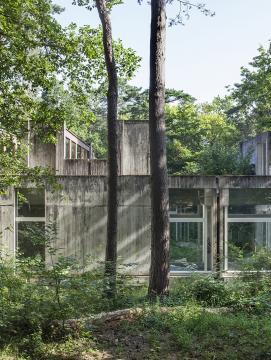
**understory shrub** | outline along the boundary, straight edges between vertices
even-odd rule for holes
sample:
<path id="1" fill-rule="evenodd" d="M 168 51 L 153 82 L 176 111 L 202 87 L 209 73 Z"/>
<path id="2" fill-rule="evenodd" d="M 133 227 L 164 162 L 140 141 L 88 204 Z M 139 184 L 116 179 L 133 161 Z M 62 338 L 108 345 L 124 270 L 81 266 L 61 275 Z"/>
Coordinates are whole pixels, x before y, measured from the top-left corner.
<path id="1" fill-rule="evenodd" d="M 56 251 L 47 244 L 47 250 L 49 254 L 50 264 L 45 265 L 43 257 L 25 258 L 19 256 L 15 259 L 11 259 L 5 256 L 0 256 L 0 350 L 12 344 L 25 359 L 35 359 L 40 358 L 47 343 L 58 341 L 69 338 L 79 338 L 86 329 L 82 330 L 76 321 L 66 321 L 86 317 L 104 311 L 140 306 L 145 309 L 149 307 L 148 301 L 146 297 L 147 291 L 146 284 L 126 275 L 124 265 L 117 276 L 117 293 L 115 298 L 108 300 L 105 296 L 104 264 L 90 261 L 82 267 L 75 258 L 70 257 L 56 256 Z M 144 322 L 147 327 L 157 331 L 170 331 L 176 342 L 185 348 L 191 346 L 190 328 L 196 328 L 199 333 L 203 332 L 210 326 L 214 327 L 222 324 L 218 318 L 213 325 L 211 316 L 202 314 L 202 307 L 226 307 L 237 312 L 245 312 L 262 314 L 271 311 L 271 277 L 256 271 L 246 273 L 237 279 L 227 282 L 217 279 L 212 276 L 204 277 L 196 276 L 172 280 L 170 286 L 170 296 L 161 299 L 144 318 Z M 161 310 L 161 306 L 166 308 L 173 307 L 170 312 Z M 178 322 L 184 323 L 182 327 Z"/>
<path id="2" fill-rule="evenodd" d="M 212 276 L 204 277 L 197 275 L 188 278 L 182 279 L 177 279 L 172 283 L 171 292 L 171 297 L 176 300 L 174 304 L 184 305 L 188 302 L 193 302 L 200 305 L 210 307 L 220 307 L 225 306 L 229 303 L 230 295 L 227 286 L 223 280 L 216 279 Z"/>
<path id="3" fill-rule="evenodd" d="M 270 340 L 271 342 L 271 335 L 270 318 L 250 315 L 243 313 L 210 313 L 200 306 L 191 304 L 186 306 L 177 307 L 167 312 L 161 312 L 157 307 L 149 310 L 140 321 L 141 331 L 145 328 L 159 336 L 159 334 L 169 334 L 171 343 L 169 348 L 175 352 L 178 352 L 179 356 L 182 354 L 196 359 L 244 359 L 248 358 L 259 359 L 265 359 L 270 357 L 271 353 Z"/>
<path id="4" fill-rule="evenodd" d="M 133 306 L 141 295 L 143 285 L 138 284 L 124 275 L 117 275 L 117 296 L 110 301 L 104 297 L 104 288 L 103 265 L 94 267 L 90 262 L 91 271 L 78 265 L 76 259 L 60 257 L 49 266 L 45 266 L 41 257 L 8 259 L 2 256 L 0 263 L 0 349 L 12 342 L 16 343 L 20 353 L 27 355 L 32 359 L 38 359 L 37 352 L 41 349 L 44 341 L 61 340 L 68 336 L 78 336 L 81 330 L 76 327 L 66 326 L 67 320 L 85 317 L 104 311 L 109 311 L 117 308 Z"/>

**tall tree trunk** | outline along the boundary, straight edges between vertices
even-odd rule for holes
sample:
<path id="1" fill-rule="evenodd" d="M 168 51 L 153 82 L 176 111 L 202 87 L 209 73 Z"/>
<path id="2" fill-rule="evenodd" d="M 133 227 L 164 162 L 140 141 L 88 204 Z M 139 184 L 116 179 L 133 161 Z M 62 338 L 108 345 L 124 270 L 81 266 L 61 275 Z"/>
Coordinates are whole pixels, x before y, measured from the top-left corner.
<path id="1" fill-rule="evenodd" d="M 165 0 L 151 0 L 151 27 L 150 50 L 150 78 L 149 101 L 149 123 L 150 145 L 151 179 L 151 195 L 152 217 L 151 259 L 149 290 L 149 297 L 162 296 L 168 294 L 169 274 L 169 226 L 168 209 L 169 205 L 168 186 L 166 146 L 164 108 L 165 102 L 165 46 L 166 24 L 166 4 Z"/>
<path id="2" fill-rule="evenodd" d="M 108 77 L 107 108 L 108 138 L 108 179 L 107 218 L 107 237 L 105 261 L 105 275 L 108 280 L 109 278 L 109 288 L 106 294 L 110 297 L 115 296 L 116 284 L 117 249 L 117 233 L 118 217 L 117 194 L 118 165 L 117 158 L 117 117 L 118 95 L 118 85 L 117 70 L 115 62 L 113 47 L 112 30 L 109 12 L 106 6 L 106 0 L 96 0 L 96 4 L 103 29 L 103 42 L 105 59 Z"/>

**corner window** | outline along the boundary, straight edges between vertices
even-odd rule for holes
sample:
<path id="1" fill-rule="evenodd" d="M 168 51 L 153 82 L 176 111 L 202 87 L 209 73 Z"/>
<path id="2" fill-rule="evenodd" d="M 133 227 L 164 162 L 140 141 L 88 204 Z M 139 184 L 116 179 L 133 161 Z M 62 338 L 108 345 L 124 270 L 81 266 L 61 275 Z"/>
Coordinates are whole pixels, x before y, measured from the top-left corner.
<path id="1" fill-rule="evenodd" d="M 259 256 L 261 257 L 261 262 L 259 270 L 271 270 L 266 268 L 265 259 L 270 256 L 271 252 L 271 189 L 230 189 L 228 206 L 225 207 L 225 270 L 245 270 L 254 266 Z"/>

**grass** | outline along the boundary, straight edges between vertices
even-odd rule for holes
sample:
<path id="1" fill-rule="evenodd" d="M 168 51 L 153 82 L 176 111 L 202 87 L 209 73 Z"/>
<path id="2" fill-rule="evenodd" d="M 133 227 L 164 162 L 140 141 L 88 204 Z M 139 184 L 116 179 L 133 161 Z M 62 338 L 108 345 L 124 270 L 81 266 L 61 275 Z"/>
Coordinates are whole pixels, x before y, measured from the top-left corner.
<path id="1" fill-rule="evenodd" d="M 59 342 L 51 342 L 43 345 L 37 359 L 60 360 L 121 359 L 207 359 L 235 360 L 252 359 L 271 359 L 271 316 L 264 316 L 246 313 L 210 313 L 200 306 L 191 304 L 184 307 L 173 307 L 163 312 L 159 306 L 153 306 L 146 308 L 142 315 L 127 320 L 110 322 L 106 324 L 102 323 L 97 325 L 90 330 L 82 332 L 78 338 L 69 337 Z M 0 358 L 4 360 L 29 359 L 23 356 L 16 357 L 11 348 L 5 350 Z"/>
<path id="2" fill-rule="evenodd" d="M 93 272 L 74 275 L 69 269 L 71 264 L 64 259 L 57 267 L 49 271 L 38 267 L 39 281 L 30 281 L 34 264 L 22 263 L 15 274 L 13 267 L 3 264 L 0 271 L 0 360 L 75 360 L 106 359 L 227 359 L 271 359 L 271 277 L 257 273 L 244 276 L 230 282 L 226 282 L 210 277 L 193 276 L 188 278 L 172 280 L 170 286 L 170 296 L 155 304 L 150 304 L 146 298 L 147 284 L 119 275 L 117 283 L 117 295 L 115 300 L 110 302 L 104 296 L 104 284 L 102 274 Z M 79 319 L 105 311 L 140 307 L 142 311 L 121 321 L 116 319 L 108 322 L 93 323 L 84 328 L 75 321 L 70 323 L 67 319 Z"/>

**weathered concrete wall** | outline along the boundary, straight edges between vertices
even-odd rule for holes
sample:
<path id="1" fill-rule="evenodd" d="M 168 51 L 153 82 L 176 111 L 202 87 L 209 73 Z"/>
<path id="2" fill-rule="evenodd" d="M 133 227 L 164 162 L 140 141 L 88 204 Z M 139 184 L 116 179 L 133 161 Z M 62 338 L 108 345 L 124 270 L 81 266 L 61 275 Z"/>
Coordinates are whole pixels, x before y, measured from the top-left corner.
<path id="1" fill-rule="evenodd" d="M 149 137 L 149 129 L 148 122 L 144 121 L 118 121 L 118 126 L 119 170 L 120 175 L 150 175 L 150 160 Z"/>
<path id="2" fill-rule="evenodd" d="M 149 131 L 148 122 L 144 121 L 118 121 L 118 150 L 119 154 L 118 159 L 118 163 L 119 175 L 150 175 L 150 162 L 149 139 Z M 100 160 L 96 159 L 86 160 L 70 160 L 64 159 L 64 133 L 63 130 L 58 134 L 56 148 L 56 174 L 61 175 L 82 176 L 86 175 L 95 176 L 105 176 L 107 173 L 107 160 Z"/>
<path id="3" fill-rule="evenodd" d="M 219 188 L 221 189 L 236 188 L 271 188 L 271 176 L 222 176 L 218 177 L 219 184 Z"/>
<path id="4" fill-rule="evenodd" d="M 215 176 L 169 176 L 168 185 L 169 183 L 169 188 L 198 189 L 215 189 L 217 186 L 217 177 Z"/>
<path id="5" fill-rule="evenodd" d="M 14 248 L 15 246 L 14 241 L 15 237 L 14 235 L 15 209 L 14 204 L 15 202 L 14 197 L 14 193 L 13 189 L 9 189 L 5 195 L 0 196 L 0 250 L 5 254 L 14 254 Z"/>
<path id="6" fill-rule="evenodd" d="M 53 192 L 47 188 L 46 193 L 46 220 L 48 224 L 55 222 L 57 227 L 56 249 L 65 256 L 75 256 L 81 260 L 82 264 L 86 264 L 89 258 L 103 261 L 105 252 L 107 213 L 106 203 L 107 199 L 107 178 L 103 176 L 61 176 L 57 178 L 62 186 L 59 190 Z M 119 220 L 118 249 L 119 264 L 134 264 L 129 268 L 124 268 L 134 274 L 147 275 L 149 270 L 150 260 L 151 218 L 150 195 L 150 176 L 119 176 L 119 183 L 118 198 L 119 204 L 118 208 Z M 210 235 L 212 239 L 208 240 L 212 245 L 212 250 L 209 255 L 213 258 L 212 269 L 215 264 L 217 252 L 217 245 L 222 257 L 224 253 L 224 207 L 227 206 L 228 188 L 271 188 L 271 176 L 207 176 L 203 177 L 197 176 L 175 176 L 169 178 L 169 188 L 176 189 L 206 189 L 205 205 L 211 206 L 211 211 L 208 216 L 214 217 L 211 223 Z M 13 253 L 14 247 L 15 191 L 11 189 L 8 193 L 0 198 L 0 248 Z M 216 194 L 220 194 L 220 204 L 216 203 Z M 221 239 L 217 243 L 217 233 Z"/>
<path id="7" fill-rule="evenodd" d="M 42 143 L 36 136 L 32 136 L 30 142 L 30 146 L 28 158 L 28 163 L 29 167 L 41 166 L 48 167 L 52 169 L 55 169 L 56 159 L 56 147 L 54 144 L 50 144 Z"/>
<path id="8" fill-rule="evenodd" d="M 81 176 L 85 176 L 89 175 L 89 161 L 85 159 L 65 159 L 63 163 L 62 175 Z"/>
<path id="9" fill-rule="evenodd" d="M 107 174 L 107 160 L 91 159 L 89 162 L 89 175 L 92 176 L 106 176 Z"/>
<path id="10" fill-rule="evenodd" d="M 59 177 L 60 184 L 62 185 L 62 189 L 54 193 L 46 191 L 46 216 L 47 222 L 56 222 L 58 236 L 57 234 L 56 248 L 65 256 L 75 256 L 85 264 L 89 258 L 104 261 L 106 234 L 107 212 L 106 206 L 107 190 L 106 177 Z M 128 269 L 131 273 L 144 274 L 148 273 L 150 250 L 150 207 L 149 184 L 149 177 L 121 177 L 119 187 L 119 224 L 118 255 L 120 264 L 135 264 Z"/>
<path id="11" fill-rule="evenodd" d="M 240 146 L 242 155 L 245 156 L 251 153 L 251 162 L 255 167 L 255 175 L 271 175 L 271 132 L 266 132 L 257 136 L 241 143 Z"/>
<path id="12" fill-rule="evenodd" d="M 64 148 L 65 142 L 64 133 L 64 129 L 62 129 L 61 132 L 59 132 L 57 136 L 56 149 L 56 163 L 55 167 L 56 171 L 56 175 L 63 175 L 64 173 L 64 166 L 65 162 L 64 157 Z"/>

